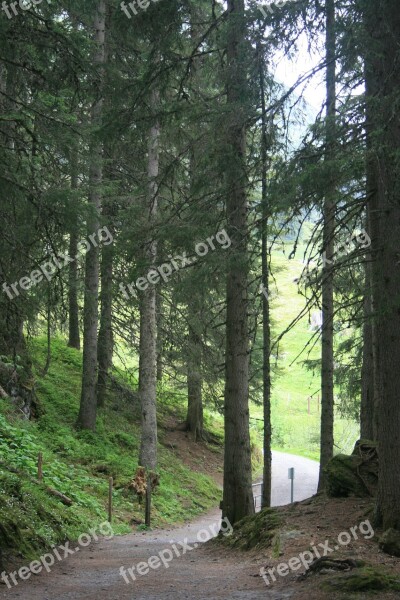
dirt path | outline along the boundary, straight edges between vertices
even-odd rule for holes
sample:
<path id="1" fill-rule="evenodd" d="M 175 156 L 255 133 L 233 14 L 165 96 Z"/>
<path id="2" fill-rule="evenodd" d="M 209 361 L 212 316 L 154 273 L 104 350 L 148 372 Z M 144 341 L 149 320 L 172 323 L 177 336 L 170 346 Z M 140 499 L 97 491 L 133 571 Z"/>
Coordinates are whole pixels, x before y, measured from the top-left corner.
<path id="1" fill-rule="evenodd" d="M 251 558 L 243 554 L 226 552 L 219 548 L 205 544 L 203 540 L 213 538 L 220 525 L 220 511 L 216 510 L 185 526 L 148 532 L 139 532 L 94 543 L 86 548 L 80 548 L 72 555 L 55 564 L 50 573 L 32 574 L 26 582 L 17 577 L 18 585 L 8 589 L 6 585 L 0 585 L 0 597 L 9 599 L 50 600 L 100 599 L 113 600 L 199 599 L 259 599 L 282 600 L 293 597 L 293 589 L 267 590 L 263 581 L 259 576 L 259 565 Z M 290 488 L 287 473 L 288 467 L 295 467 L 297 480 L 295 499 L 299 500 L 315 493 L 318 476 L 318 463 L 299 457 L 273 452 L 273 505 L 286 504 L 290 498 Z M 156 556 L 154 564 L 158 568 L 149 568 L 147 574 L 141 575 L 137 573 L 138 564 Z M 136 579 L 132 580 L 128 570 L 133 567 Z M 166 566 L 160 562 L 159 552 L 163 554 Z M 125 579 L 119 570 L 124 566 Z M 260 493 L 259 489 L 254 488 L 255 495 Z M 176 550 L 171 547 L 174 542 Z"/>
<path id="2" fill-rule="evenodd" d="M 196 522 L 177 528 L 128 535 L 100 541 L 78 552 L 55 565 L 49 574 L 32 575 L 29 580 L 9 589 L 5 585 L 0 587 L 0 597 L 11 599 L 22 598 L 32 600 L 116 600 L 235 599 L 258 599 L 281 600 L 294 597 L 292 591 L 267 590 L 259 574 L 259 567 L 254 560 L 238 553 L 226 553 L 221 549 L 198 541 L 212 535 L 211 531 L 220 525 L 220 511 L 215 511 Z M 157 569 L 150 569 L 149 574 L 141 575 L 137 574 L 138 564 L 162 553 L 166 561 L 173 553 L 171 540 L 181 555 L 170 560 L 167 568 L 160 563 Z M 127 568 L 135 566 L 136 580 L 132 582 Z M 126 582 L 120 571 L 123 565 L 126 578 L 131 582 Z M 189 550 L 187 544 L 192 547 L 196 544 L 197 548 Z"/>
<path id="3" fill-rule="evenodd" d="M 212 531 L 219 528 L 219 511 L 215 511 L 195 522 L 179 527 L 100 540 L 56 564 L 48 574 L 31 575 L 29 579 L 8 590 L 5 584 L 0 586 L 0 598 L 12 600 L 253 600 L 341 600 L 350 594 L 337 589 L 338 574 L 329 570 L 300 581 L 298 568 L 287 569 L 291 559 L 299 557 L 306 551 L 329 547 L 326 555 L 332 558 L 356 558 L 373 568 L 400 580 L 400 559 L 378 552 L 378 532 L 374 532 L 371 527 L 365 528 L 366 518 L 372 514 L 373 502 L 371 498 L 362 499 L 352 498 L 329 499 L 317 495 L 311 500 L 276 509 L 284 525 L 279 530 L 279 557 L 270 547 L 244 552 L 228 549 L 223 545 L 198 543 L 202 539 L 212 536 Z M 399 600 L 398 591 L 380 591 L 378 600 Z M 277 574 L 267 587 L 260 575 L 260 567 Z M 279 564 L 285 566 L 285 572 L 278 577 Z M 352 576 L 351 572 L 341 574 L 342 579 Z M 132 567 L 135 580 L 131 579 L 129 571 Z M 357 597 L 365 598 L 365 588 Z M 181 556 L 174 557 L 175 548 Z M 342 535 L 351 532 L 345 540 Z M 161 556 L 167 566 L 162 566 Z"/>

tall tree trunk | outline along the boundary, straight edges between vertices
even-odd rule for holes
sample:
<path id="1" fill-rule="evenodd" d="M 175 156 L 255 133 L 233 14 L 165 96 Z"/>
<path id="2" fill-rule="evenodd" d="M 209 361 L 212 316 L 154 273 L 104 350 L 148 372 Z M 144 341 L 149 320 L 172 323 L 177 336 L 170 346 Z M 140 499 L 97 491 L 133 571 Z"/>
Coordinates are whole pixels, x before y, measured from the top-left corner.
<path id="1" fill-rule="evenodd" d="M 69 265 L 68 300 L 69 308 L 69 325 L 68 346 L 80 350 L 80 337 L 79 316 L 78 293 L 78 260 L 74 260 Z M 79 147 L 79 143 L 73 143 L 69 161 L 70 165 L 71 188 L 72 192 L 78 190 L 79 186 L 79 161 L 78 157 Z M 72 259 L 78 256 L 79 228 L 78 208 L 76 208 L 70 232 L 69 247 L 69 255 Z M 74 31 L 77 32 L 79 28 L 79 22 L 74 18 L 72 18 Z"/>
<path id="2" fill-rule="evenodd" d="M 364 301 L 363 349 L 363 357 L 361 379 L 361 398 L 360 421 L 360 435 L 361 439 L 374 440 L 374 364 L 372 336 L 371 309 L 372 305 L 370 291 L 366 285 L 366 291 Z"/>
<path id="3" fill-rule="evenodd" d="M 113 242 L 102 246 L 100 274 L 101 282 L 100 303 L 101 307 L 100 316 L 100 324 L 98 340 L 98 370 L 97 393 L 97 407 L 103 407 L 105 403 L 109 372 L 112 367 L 114 344 L 112 316 L 113 300 L 113 283 L 114 249 Z M 107 183 L 111 184 L 115 178 L 115 166 L 117 158 L 115 154 L 113 140 L 108 139 L 104 148 L 104 154 L 107 161 L 104 169 Z M 103 201 L 103 217 L 111 234 L 115 234 L 114 220 L 117 213 L 116 205 L 112 196 Z M 106 17 L 106 30 L 110 29 L 112 25 L 112 6 L 108 3 Z M 110 49 L 109 44 L 105 44 L 105 61 L 109 63 Z M 112 111 L 112 100 L 109 96 L 107 100 L 107 110 Z M 108 87 L 111 82 L 107 81 Z"/>
<path id="4" fill-rule="evenodd" d="M 79 308 L 78 301 L 78 260 L 73 260 L 69 265 L 68 297 L 69 311 L 69 327 L 68 346 L 80 350 Z M 78 217 L 77 212 L 74 217 L 74 221 L 71 227 L 69 242 L 69 256 L 74 259 L 78 254 L 79 230 Z M 74 191 L 78 189 L 78 173 L 77 158 L 75 154 L 70 158 L 71 180 L 71 190 Z"/>
<path id="5" fill-rule="evenodd" d="M 199 363 L 195 363 L 194 359 L 188 359 L 188 366 L 187 384 L 188 388 L 188 406 L 186 423 L 187 427 L 187 431 L 191 432 L 194 441 L 199 441 L 204 439 L 203 403 L 202 398 L 202 375 L 201 375 Z"/>
<path id="6" fill-rule="evenodd" d="M 326 151 L 325 158 L 329 165 L 330 175 L 329 188 L 326 195 L 323 212 L 324 225 L 323 234 L 323 247 L 326 258 L 322 273 L 322 322 L 321 343 L 322 347 L 321 362 L 321 428 L 320 451 L 320 466 L 318 490 L 321 491 L 325 486 L 325 468 L 333 455 L 334 433 L 334 395 L 333 372 L 334 368 L 333 341 L 334 331 L 333 327 L 334 309 L 333 275 L 334 237 L 335 225 L 335 178 L 332 163 L 335 152 L 336 136 L 336 52 L 335 9 L 334 0 L 326 0 L 326 49 L 327 71 L 326 76 L 327 98 L 326 131 Z"/>
<path id="7" fill-rule="evenodd" d="M 163 333 L 164 321 L 164 315 L 163 298 L 159 288 L 156 293 L 157 329 L 157 342 L 156 375 L 157 381 L 162 381 L 163 376 L 164 344 L 164 337 Z"/>
<path id="8" fill-rule="evenodd" d="M 2 285 L 0 301 L 0 354 L 14 356 L 21 355 L 26 353 L 25 339 L 23 333 L 24 317 L 25 311 L 22 298 L 16 297 L 10 299 L 3 286 L 9 284 L 11 276 L 17 279 L 18 273 L 25 274 L 23 259 L 15 249 L 5 245 L 3 238 L 0 247 L 1 254 L 0 269 L 0 276 L 2 280 Z M 16 96 L 16 71 L 12 66 L 0 61 L 0 113 L 6 115 L 18 112 L 14 100 Z M 6 119 L 0 122 L 0 143 L 9 157 L 10 163 L 5 169 L 12 169 L 13 164 L 11 159 L 15 149 L 16 121 Z M 9 202 L 9 216 L 15 215 L 14 200 L 11 196 L 8 200 L 2 199 L 6 207 Z M 14 219 L 13 228 L 16 232 L 18 223 L 14 220 L 18 218 L 17 214 Z M 10 49 L 16 57 L 16 50 L 13 42 Z M 27 226 L 29 222 L 29 216 L 27 215 Z"/>
<path id="9" fill-rule="evenodd" d="M 375 440 L 374 413 L 374 400 L 375 386 L 374 375 L 376 368 L 374 354 L 373 334 L 372 295 L 372 284 L 371 261 L 370 251 L 368 253 L 365 262 L 365 283 L 363 337 L 363 350 L 361 380 L 361 396 L 360 419 L 360 439 Z M 370 230 L 369 219 L 367 215 L 367 230 Z M 369 213 L 368 207 L 366 212 Z"/>
<path id="10" fill-rule="evenodd" d="M 112 244 L 102 246 L 101 277 L 101 290 L 100 299 L 101 307 L 99 337 L 98 338 L 98 371 L 97 394 L 97 403 L 99 407 L 104 406 L 109 372 L 112 366 L 113 352 L 112 306 L 113 302 L 113 276 L 114 246 Z M 113 208 L 108 202 L 103 211 L 103 216 L 107 218 L 108 227 L 113 235 L 114 231 L 112 221 L 114 214 Z"/>
<path id="11" fill-rule="evenodd" d="M 372 372 L 369 376 L 372 380 L 373 387 L 372 394 L 372 407 L 368 409 L 365 403 L 366 398 L 361 399 L 365 402 L 362 407 L 364 411 L 364 415 L 372 413 L 372 439 L 378 440 L 379 407 L 382 395 L 379 361 L 379 350 L 377 320 L 377 310 L 379 289 L 375 286 L 379 275 L 379 265 L 377 251 L 380 244 L 380 220 L 378 198 L 378 189 L 379 185 L 377 164 L 374 147 L 374 127 L 378 126 L 374 114 L 375 110 L 374 103 L 379 91 L 379 83 L 375 81 L 375 70 L 378 66 L 373 58 L 367 52 L 365 59 L 366 105 L 366 148 L 367 152 L 366 161 L 367 225 L 371 241 L 371 245 L 368 252 L 367 265 L 367 281 L 366 292 L 369 296 L 370 308 L 370 337 L 372 352 Z"/>
<path id="12" fill-rule="evenodd" d="M 247 69 L 246 24 L 244 10 L 244 0 L 228 0 L 226 89 L 227 93 L 227 139 L 224 148 L 224 160 L 227 189 L 226 208 L 228 233 L 232 242 L 227 275 L 226 372 L 224 417 L 225 427 L 223 514 L 233 524 L 246 516 L 254 513 L 249 425 L 249 366 L 248 291 L 249 259 L 247 245 L 246 149 L 246 131 L 248 92 L 247 85 Z"/>
<path id="13" fill-rule="evenodd" d="M 199 331 L 199 306 L 197 301 L 200 294 L 199 290 L 193 290 L 193 297 L 188 303 L 188 337 L 187 360 L 187 376 L 188 398 L 188 406 L 186 424 L 187 430 L 192 434 L 194 441 L 198 441 L 204 438 L 203 406 L 202 393 L 202 385 L 203 381 L 202 374 L 202 348 L 201 335 Z"/>
<path id="14" fill-rule="evenodd" d="M 376 339 L 378 347 L 379 396 L 377 434 L 379 446 L 379 479 L 376 509 L 376 524 L 385 529 L 392 528 L 400 530 L 400 446 L 399 442 L 400 420 L 400 379 L 398 366 L 400 342 L 400 281 L 399 250 L 400 228 L 400 113 L 398 109 L 400 81 L 400 12 L 397 0 L 382 0 L 378 3 L 363 1 L 367 43 L 365 48 L 367 77 L 367 104 L 369 111 L 370 142 L 376 171 L 376 193 L 370 199 L 371 214 L 377 221 L 372 232 L 373 278 L 373 300 L 376 313 Z"/>
<path id="15" fill-rule="evenodd" d="M 261 234 L 261 267 L 262 271 L 261 278 L 263 327 L 263 416 L 264 420 L 263 431 L 263 476 L 262 507 L 270 507 L 271 501 L 272 459 L 271 446 L 272 429 L 271 424 L 271 367 L 270 363 L 271 343 L 270 320 L 269 286 L 268 251 L 268 229 L 269 209 L 267 183 L 268 159 L 268 138 L 265 93 L 265 87 L 264 60 L 261 43 L 259 41 L 258 46 L 259 76 L 262 114 L 261 147 L 262 182 L 262 211 Z"/>
<path id="16" fill-rule="evenodd" d="M 157 381 L 156 377 L 157 345 L 156 286 L 151 284 L 140 294 L 140 348 L 139 371 L 139 391 L 141 406 L 141 416 L 142 433 L 139 462 L 141 466 L 154 471 L 157 467 L 157 414 L 156 395 Z M 157 252 L 157 246 L 154 238 L 155 234 L 151 226 L 154 222 L 157 213 L 158 199 L 158 186 L 157 179 L 159 172 L 159 145 L 160 127 L 157 115 L 159 99 L 158 91 L 152 90 L 151 105 L 153 112 L 154 123 L 149 132 L 148 167 L 148 217 L 150 237 L 145 247 L 146 265 L 150 267 L 155 264 Z"/>
<path id="17" fill-rule="evenodd" d="M 188 335 L 187 358 L 187 374 L 188 406 L 186 422 L 187 429 L 192 435 L 195 442 L 203 438 L 204 432 L 202 386 L 203 381 L 202 370 L 203 351 L 202 347 L 201 324 L 202 307 L 204 303 L 202 291 L 196 281 L 190 292 L 187 304 L 188 312 Z M 190 162 L 190 195 L 193 203 L 196 204 L 198 189 L 198 164 L 199 154 L 198 141 L 193 140 Z M 191 30 L 191 39 L 193 46 L 200 43 L 201 35 L 199 24 L 202 19 L 202 13 L 196 3 L 192 2 L 190 6 Z M 198 75 L 201 58 L 197 57 L 193 60 L 191 72 L 191 85 L 196 90 L 201 91 L 201 80 Z"/>
<path id="18" fill-rule="evenodd" d="M 86 255 L 85 272 L 84 325 L 83 350 L 83 366 L 81 399 L 77 425 L 84 429 L 95 430 L 97 409 L 96 387 L 97 381 L 97 359 L 98 341 L 97 337 L 98 319 L 99 265 L 99 247 L 97 243 L 92 245 Z M 106 4 L 105 0 L 99 0 L 94 21 L 96 52 L 94 59 L 94 65 L 97 70 L 97 76 L 96 97 L 93 104 L 91 114 L 91 121 L 94 131 L 91 142 L 91 150 L 89 205 L 90 210 L 87 220 L 88 241 L 93 234 L 95 240 L 100 227 L 101 192 L 100 187 L 102 183 L 102 143 L 98 138 L 98 127 L 102 124 L 103 105 L 102 90 L 103 86 L 105 57 L 105 24 Z"/>

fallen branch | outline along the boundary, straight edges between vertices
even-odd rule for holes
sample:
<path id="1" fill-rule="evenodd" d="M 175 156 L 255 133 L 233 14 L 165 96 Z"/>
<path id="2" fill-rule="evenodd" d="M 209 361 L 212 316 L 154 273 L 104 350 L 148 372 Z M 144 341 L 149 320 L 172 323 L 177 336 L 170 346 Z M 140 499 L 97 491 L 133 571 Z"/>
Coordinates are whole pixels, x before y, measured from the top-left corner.
<path id="1" fill-rule="evenodd" d="M 10 466 L 4 461 L 0 461 L 0 466 L 8 470 L 8 471 L 19 475 L 25 477 L 33 483 L 38 485 L 42 485 L 42 483 L 36 479 L 29 475 L 24 471 L 18 468 Z M 66 505 L 70 507 L 73 503 L 73 500 L 66 496 L 60 492 L 50 487 L 46 487 L 45 490 L 51 495 L 57 498 Z"/>
<path id="2" fill-rule="evenodd" d="M 62 503 L 68 506 L 70 506 L 73 504 L 73 500 L 69 498 L 60 492 L 52 488 L 48 487 L 47 486 L 46 490 L 48 493 L 54 496 L 59 499 Z"/>

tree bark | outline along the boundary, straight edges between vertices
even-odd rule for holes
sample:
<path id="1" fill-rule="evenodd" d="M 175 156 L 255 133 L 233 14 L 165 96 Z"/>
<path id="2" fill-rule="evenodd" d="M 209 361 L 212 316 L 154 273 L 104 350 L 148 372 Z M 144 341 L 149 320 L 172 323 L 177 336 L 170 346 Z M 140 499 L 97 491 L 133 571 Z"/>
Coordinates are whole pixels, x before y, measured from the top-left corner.
<path id="1" fill-rule="evenodd" d="M 12 356 L 25 355 L 26 347 L 23 331 L 25 308 L 20 297 L 9 298 L 7 293 L 4 293 L 3 285 L 9 283 L 11 277 L 17 278 L 18 273 L 25 274 L 24 260 L 19 254 L 15 252 L 16 248 L 9 245 L 6 247 L 3 239 L 0 249 L 1 258 L 0 265 L 0 276 L 2 280 L 2 286 L 0 300 L 0 354 Z M 2 114 L 12 114 L 17 111 L 14 99 L 16 95 L 16 70 L 0 60 L 0 110 Z M 1 167 L 7 170 L 12 168 L 13 163 L 11 159 L 15 150 L 16 122 L 11 120 L 0 121 L 0 142 L 9 158 L 11 164 Z M 9 216 L 15 215 L 13 227 L 17 232 L 19 215 L 15 213 L 14 198 L 2 199 L 3 211 L 7 211 Z M 12 43 L 11 51 L 15 51 L 15 45 Z M 28 225 L 30 215 L 26 215 Z"/>
<path id="2" fill-rule="evenodd" d="M 189 372 L 187 377 L 188 395 L 187 428 L 187 431 L 191 432 L 194 441 L 196 442 L 204 439 L 203 403 L 202 398 L 202 377 L 197 364 L 197 370 L 195 364 L 188 360 L 188 368 Z"/>
<path id="3" fill-rule="evenodd" d="M 372 337 L 371 306 L 372 306 L 370 292 L 366 285 L 366 292 L 364 300 L 364 314 L 363 337 L 363 358 L 361 378 L 361 399 L 360 422 L 360 435 L 361 439 L 371 440 L 375 440 L 374 433 L 374 365 Z"/>
<path id="4" fill-rule="evenodd" d="M 320 451 L 320 466 L 318 492 L 325 488 L 325 467 L 333 456 L 334 432 L 334 394 L 333 373 L 334 369 L 333 340 L 334 331 L 333 326 L 334 310 L 333 266 L 335 219 L 335 178 L 332 163 L 335 151 L 336 135 L 336 45 L 335 22 L 335 9 L 334 0 L 326 0 L 326 49 L 327 71 L 326 76 L 327 98 L 326 131 L 326 149 L 325 158 L 329 165 L 330 175 L 329 188 L 326 194 L 323 212 L 324 227 L 323 232 L 323 248 L 326 258 L 322 273 L 322 320 L 321 343 L 322 347 L 321 362 L 321 428 Z"/>
<path id="5" fill-rule="evenodd" d="M 227 189 L 226 208 L 228 233 L 232 242 L 227 277 L 226 365 L 225 402 L 224 410 L 225 436 L 223 514 L 233 524 L 246 516 L 254 513 L 254 504 L 252 490 L 252 473 L 249 426 L 249 342 L 248 319 L 248 287 L 249 263 L 247 240 L 246 143 L 247 104 L 248 100 L 247 70 L 246 24 L 244 10 L 244 0 L 228 0 L 227 37 L 227 63 L 226 80 L 227 102 L 226 126 L 227 138 L 223 149 L 225 174 Z"/>
<path id="6" fill-rule="evenodd" d="M 188 330 L 187 368 L 188 407 L 186 423 L 187 431 L 191 432 L 194 441 L 198 441 L 204 438 L 203 406 L 202 393 L 202 348 L 201 335 L 198 330 L 199 324 L 199 307 L 197 302 L 189 301 L 188 306 L 189 317 Z M 193 294 L 196 298 L 199 294 L 198 290 L 193 290 Z"/>
<path id="7" fill-rule="evenodd" d="M 113 353 L 113 340 L 112 315 L 113 293 L 113 273 L 114 251 L 113 243 L 102 247 L 101 276 L 101 289 L 100 300 L 101 304 L 100 323 L 100 327 L 98 341 L 98 371 L 97 394 L 97 403 L 99 407 L 104 406 L 107 389 L 108 378 L 109 372 L 112 367 Z M 108 227 L 113 234 L 113 228 L 110 221 L 113 217 L 113 212 L 110 206 L 106 206 L 102 216 L 108 217 Z"/>
<path id="8" fill-rule="evenodd" d="M 77 425 L 84 429 L 95 430 L 97 409 L 96 387 L 97 381 L 97 359 L 98 341 L 97 337 L 98 319 L 99 263 L 99 247 L 96 240 L 96 244 L 92 243 L 89 250 L 86 254 L 85 275 L 84 320 L 82 389 L 79 415 Z M 97 234 L 100 228 L 101 191 L 100 187 L 102 183 L 102 142 L 98 138 L 98 131 L 93 132 L 91 143 L 91 150 L 89 204 L 90 211 L 87 220 L 88 243 L 92 234 L 97 241 Z M 91 123 L 95 130 L 101 125 L 103 110 L 102 85 L 104 77 L 105 51 L 105 24 L 106 4 L 105 0 L 99 0 L 94 21 L 96 52 L 94 59 L 94 63 L 97 73 L 96 97 L 93 104 L 91 114 Z"/>
<path id="9" fill-rule="evenodd" d="M 264 63 L 261 42 L 258 46 L 259 73 L 262 117 L 261 137 L 262 193 L 261 201 L 262 205 L 261 238 L 261 282 L 262 304 L 263 334 L 263 417 L 264 421 L 263 430 L 263 474 L 262 507 L 270 507 L 271 501 L 272 457 L 271 448 L 272 429 L 271 424 L 271 367 L 270 363 L 271 345 L 270 318 L 269 285 L 268 250 L 268 230 L 269 208 L 267 184 L 268 160 L 268 138 L 266 109 Z"/>
<path id="10" fill-rule="evenodd" d="M 74 214 L 70 231 L 69 246 L 69 256 L 74 259 L 69 265 L 68 297 L 69 313 L 69 323 L 68 346 L 80 350 L 81 345 L 80 336 L 79 316 L 78 293 L 78 261 L 76 257 L 78 256 L 79 228 L 78 206 Z M 79 149 L 79 144 L 73 141 L 69 159 L 71 184 L 70 186 L 73 193 L 79 189 L 79 161 L 78 157 Z M 79 25 L 75 18 L 73 18 L 73 28 L 75 32 L 78 31 Z"/>
<path id="11" fill-rule="evenodd" d="M 149 470 L 156 470 L 157 466 L 157 407 L 156 400 L 157 378 L 157 326 L 156 303 L 156 286 L 150 283 L 146 290 L 140 293 L 140 348 L 139 371 L 139 393 L 141 405 L 141 416 L 142 434 L 139 461 L 140 465 Z M 154 223 L 157 212 L 158 200 L 158 188 L 157 179 L 159 172 L 159 148 L 160 126 L 156 114 L 158 109 L 159 95 L 157 91 L 153 89 L 151 97 L 151 106 L 154 113 L 154 123 L 149 131 L 148 162 L 148 217 L 150 237 L 146 244 L 145 251 L 146 266 L 150 267 L 155 264 L 157 253 L 157 246 L 154 237 L 154 230 L 150 227 Z"/>
<path id="12" fill-rule="evenodd" d="M 367 105 L 370 112 L 369 129 L 370 140 L 376 175 L 376 193 L 369 199 L 371 214 L 377 222 L 372 233 L 373 277 L 373 300 L 376 313 L 376 339 L 378 346 L 379 402 L 378 407 L 377 437 L 379 445 L 379 482 L 375 516 L 377 525 L 385 529 L 392 528 L 400 530 L 400 447 L 399 442 L 400 420 L 400 381 L 398 365 L 398 356 L 400 345 L 400 281 L 399 250 L 400 228 L 400 162 L 398 157 L 400 145 L 400 114 L 396 107 L 398 103 L 400 82 L 400 52 L 398 42 L 400 38 L 400 14 L 397 0 L 383 0 L 379 3 L 362 0 L 367 41 L 365 48 L 367 78 L 369 85 L 367 92 Z"/>
<path id="13" fill-rule="evenodd" d="M 156 372 L 157 381 L 162 381 L 164 365 L 163 366 L 164 356 L 164 336 L 163 332 L 164 322 L 164 315 L 163 298 L 159 288 L 156 293 L 156 300 L 157 322 L 157 368 L 156 366 L 157 374 Z"/>
<path id="14" fill-rule="evenodd" d="M 187 374 L 188 406 L 186 423 L 187 431 L 191 432 L 195 442 L 204 438 L 202 386 L 203 382 L 202 369 L 203 354 L 201 325 L 203 301 L 203 292 L 200 288 L 199 282 L 197 280 L 190 291 L 187 304 L 188 314 Z M 194 204 L 196 204 L 198 192 L 199 174 L 198 166 L 199 162 L 199 149 L 197 140 L 193 140 L 192 145 L 190 163 L 190 195 Z M 199 24 L 202 19 L 201 9 L 192 1 L 190 7 L 191 31 L 191 39 L 193 46 L 200 43 L 201 35 Z M 201 64 L 201 59 L 197 57 L 193 60 L 191 72 L 191 83 L 194 89 L 200 93 L 202 82 L 198 75 Z"/>
<path id="15" fill-rule="evenodd" d="M 374 127 L 378 126 L 374 114 L 375 110 L 374 99 L 379 91 L 379 84 L 375 80 L 375 70 L 378 66 L 373 58 L 367 53 L 365 59 L 366 105 L 366 162 L 367 222 L 371 243 L 367 258 L 370 262 L 366 264 L 367 274 L 367 283 L 369 279 L 369 297 L 371 318 L 370 323 L 370 333 L 372 352 L 372 382 L 373 386 L 372 395 L 373 407 L 367 408 L 364 404 L 363 411 L 367 410 L 370 415 L 372 411 L 372 440 L 378 440 L 378 433 L 379 407 L 382 396 L 379 361 L 379 350 L 377 322 L 377 308 L 379 289 L 375 286 L 379 276 L 379 263 L 377 259 L 377 249 L 380 243 L 378 189 L 378 172 L 373 140 L 374 136 Z M 365 292 L 368 293 L 368 286 Z"/>
<path id="16" fill-rule="evenodd" d="M 98 369 L 97 392 L 97 407 L 104 407 L 109 380 L 109 372 L 112 367 L 114 345 L 113 328 L 113 278 L 114 256 L 114 246 L 112 242 L 101 247 L 101 260 L 100 275 L 101 281 L 100 304 L 100 324 L 98 340 Z M 104 146 L 104 152 L 107 162 L 105 169 L 106 183 L 111 184 L 115 178 L 115 167 L 117 159 L 112 138 L 108 138 Z M 103 201 L 103 210 L 102 215 L 112 236 L 115 234 L 114 220 L 117 215 L 117 206 L 112 196 Z M 112 6 L 108 3 L 106 17 L 106 29 L 110 30 L 112 23 Z M 109 44 L 105 44 L 105 61 L 108 62 L 111 50 Z M 107 110 L 112 111 L 112 99 L 107 97 Z M 110 86 L 110 80 L 106 84 Z"/>
<path id="17" fill-rule="evenodd" d="M 372 288 L 371 258 L 369 251 L 364 264 L 365 278 L 364 312 L 363 335 L 363 355 L 361 377 L 361 396 L 360 419 L 360 435 L 361 439 L 376 440 L 375 433 L 376 433 L 374 424 L 375 420 L 374 400 L 375 388 L 374 374 L 376 370 L 373 339 Z M 369 219 L 367 215 L 367 228 L 370 232 Z"/>
<path id="18" fill-rule="evenodd" d="M 68 346 L 80 350 L 79 308 L 78 301 L 78 261 L 74 260 L 69 265 L 68 293 L 69 315 L 69 327 Z M 78 231 L 78 215 L 76 214 L 70 231 L 69 248 L 69 256 L 73 258 L 77 257 L 78 253 L 79 232 Z M 71 178 L 71 190 L 74 191 L 78 189 L 78 169 L 76 156 L 71 156 L 70 160 Z"/>

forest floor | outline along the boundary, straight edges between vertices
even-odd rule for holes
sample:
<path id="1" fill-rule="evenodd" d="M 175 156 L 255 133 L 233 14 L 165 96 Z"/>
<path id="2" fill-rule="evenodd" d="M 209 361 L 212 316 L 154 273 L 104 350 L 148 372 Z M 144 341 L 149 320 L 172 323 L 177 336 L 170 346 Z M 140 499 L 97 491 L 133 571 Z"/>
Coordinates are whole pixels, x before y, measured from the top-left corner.
<path id="1" fill-rule="evenodd" d="M 210 547 L 206 544 L 190 551 L 168 563 L 168 568 L 160 567 L 143 576 L 137 574 L 137 565 L 170 548 L 171 539 L 183 553 L 180 543 L 187 538 L 187 543 L 192 545 L 196 543 L 198 532 L 207 530 L 219 521 L 219 510 L 183 527 L 116 537 L 108 541 L 104 540 L 72 556 L 61 563 L 49 574 L 34 576 L 28 581 L 8 590 L 4 585 L 0 592 L 4 598 L 28 598 L 32 600 L 128 600 L 180 599 L 221 598 L 238 598 L 242 599 L 265 598 L 266 594 L 262 579 L 253 575 L 258 572 L 255 562 L 219 548 Z M 135 566 L 136 581 L 132 581 L 127 571 L 128 584 L 120 573 L 120 566 L 127 568 Z M 270 598 L 278 599 L 284 597 L 275 593 Z"/>
<path id="2" fill-rule="evenodd" d="M 339 600 L 370 597 L 369 587 L 354 595 L 348 588 L 341 590 L 336 587 L 357 573 L 359 568 L 344 574 L 328 573 L 311 576 L 304 581 L 299 581 L 298 576 L 304 569 L 289 574 L 266 586 L 260 575 L 260 567 L 272 568 L 297 556 L 312 546 L 330 540 L 331 547 L 340 533 L 350 530 L 367 519 L 371 505 L 368 500 L 354 499 L 328 500 L 315 496 L 312 500 L 277 509 L 285 521 L 284 529 L 280 529 L 281 541 L 277 558 L 272 558 L 272 549 L 245 551 L 228 548 L 222 543 L 198 543 L 219 524 L 219 511 L 214 511 L 192 523 L 179 527 L 143 532 L 99 540 L 54 566 L 51 572 L 32 576 L 29 581 L 21 582 L 9 589 L 4 585 L 0 588 L 1 598 L 40 600 L 149 600 L 256 599 L 283 600 L 289 598 L 300 600 Z M 359 539 L 333 552 L 330 556 L 362 559 L 381 574 L 385 572 L 400 580 L 400 560 L 377 552 L 377 542 L 374 536 L 367 540 L 360 534 Z M 380 600 L 393 600 L 399 596 L 397 591 L 377 590 Z M 133 567 L 134 581 L 127 570 Z M 162 564 L 161 555 L 166 561 Z"/>
<path id="3" fill-rule="evenodd" d="M 381 600 L 393 600 L 398 597 L 398 591 L 385 590 L 384 573 L 400 581 L 400 560 L 378 552 L 377 537 L 369 526 L 365 525 L 357 540 L 353 538 L 348 545 L 337 546 L 338 537 L 342 532 L 344 541 L 348 541 L 347 532 L 371 518 L 371 500 L 353 498 L 328 500 L 321 496 L 315 496 L 308 500 L 276 508 L 281 522 L 275 531 L 273 541 L 265 546 L 261 543 L 248 552 L 228 545 L 237 533 L 221 542 L 203 543 L 218 531 L 220 524 L 220 511 L 215 510 L 189 523 L 175 527 L 162 528 L 92 541 L 87 548 L 72 544 L 73 553 L 51 567 L 49 573 L 31 574 L 28 581 L 22 581 L 16 574 L 17 586 L 9 579 L 10 589 L 4 584 L 0 586 L 0 597 L 5 599 L 56 600 L 146 600 L 260 599 L 277 600 L 327 600 L 362 599 L 375 593 L 369 587 L 375 588 Z M 209 445 L 190 443 L 185 433 L 177 428 L 175 420 L 165 424 L 162 444 L 172 447 L 189 468 L 209 475 L 221 484 L 222 455 L 220 450 L 212 450 Z M 313 575 L 300 582 L 299 575 L 305 571 L 304 566 L 279 577 L 276 569 L 316 546 L 324 554 L 327 540 L 333 551 L 328 557 L 361 559 L 368 565 L 367 571 L 358 569 L 343 573 L 328 572 Z M 268 578 L 268 569 L 274 569 L 275 582 L 270 575 L 267 586 L 259 572 L 264 566 Z M 348 589 L 354 585 L 358 587 L 369 586 L 355 594 Z M 257 535 L 261 542 L 268 529 L 264 528 Z M 307 459 L 290 456 L 290 460 L 298 459 L 307 463 Z M 288 455 L 281 454 L 280 458 L 287 460 Z M 133 578 L 128 570 L 133 568 Z M 22 561 L 16 568 L 23 566 Z"/>
<path id="4" fill-rule="evenodd" d="M 378 538 L 381 532 L 374 530 L 371 524 L 373 515 L 373 503 L 372 499 L 350 498 L 327 498 L 323 495 L 317 495 L 307 500 L 278 508 L 278 514 L 282 520 L 271 546 L 263 550 L 255 549 L 248 553 L 256 560 L 258 565 L 266 569 L 266 575 L 269 585 L 264 588 L 280 592 L 293 591 L 295 600 L 343 600 L 352 598 L 362 600 L 379 596 L 380 600 L 398 600 L 400 587 L 400 559 L 382 553 L 378 547 Z M 317 558 L 314 548 L 323 556 L 336 560 L 354 559 L 363 563 L 362 567 L 343 572 L 325 569 L 304 579 L 300 576 L 306 572 L 304 566 L 297 567 L 302 553 L 308 552 L 306 561 L 311 553 Z M 277 567 L 283 564 L 290 568 L 281 567 L 285 576 L 279 576 L 276 571 Z M 267 570 L 274 569 L 275 582 Z M 298 557 L 299 560 L 288 564 Z M 296 566 L 296 571 L 289 567 Z"/>
<path id="5" fill-rule="evenodd" d="M 194 443 L 189 434 L 185 430 L 185 423 L 171 416 L 164 419 L 162 426 L 161 441 L 163 446 L 173 451 L 177 458 L 191 471 L 201 473 L 212 477 L 220 489 L 222 489 L 223 479 L 223 448 L 221 444 L 212 445 L 208 443 Z"/>

